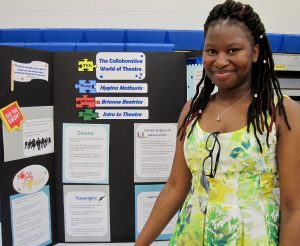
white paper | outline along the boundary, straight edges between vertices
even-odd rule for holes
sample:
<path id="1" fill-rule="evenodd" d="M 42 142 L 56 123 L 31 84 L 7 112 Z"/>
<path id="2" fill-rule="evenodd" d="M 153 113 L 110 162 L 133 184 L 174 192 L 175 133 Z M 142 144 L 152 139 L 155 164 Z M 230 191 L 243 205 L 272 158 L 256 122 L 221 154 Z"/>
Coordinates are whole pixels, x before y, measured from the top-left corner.
<path id="1" fill-rule="evenodd" d="M 65 221 L 65 233 L 66 241 L 72 242 L 85 241 L 92 242 L 102 240 L 107 241 L 110 239 L 109 204 L 109 195 L 108 186 L 92 186 L 64 186 Z"/>
<path id="2" fill-rule="evenodd" d="M 13 244 L 14 246 L 35 245 L 46 245 L 51 242 L 51 231 L 50 214 L 49 187 L 45 187 L 43 191 L 37 192 L 33 194 L 27 195 L 15 195 L 11 197 L 11 208 L 12 224 Z"/>
<path id="3" fill-rule="evenodd" d="M 177 128 L 176 127 L 176 123 L 149 123 L 145 124 L 135 124 L 135 182 L 160 181 L 166 181 L 169 175 L 175 151 L 176 139 Z"/>
<path id="4" fill-rule="evenodd" d="M 187 100 L 188 100 L 192 99 L 195 94 L 197 85 L 200 81 L 202 77 L 203 69 L 203 65 L 201 64 L 191 64 L 187 65 Z"/>
<path id="5" fill-rule="evenodd" d="M 160 193 L 164 186 L 163 184 L 156 184 L 152 185 L 135 185 L 135 211 L 136 209 L 135 218 L 135 222 L 136 226 L 135 237 L 137 238 L 142 230 L 145 224 L 149 217 L 155 203 Z M 165 228 L 155 240 L 169 240 L 172 234 L 178 218 L 178 214 L 177 212 L 170 221 Z"/>
<path id="6" fill-rule="evenodd" d="M 39 61 L 33 61 L 30 63 L 23 63 L 12 61 L 13 73 L 13 77 L 14 81 L 21 82 L 28 82 L 32 80 L 33 79 L 37 79 L 44 80 L 48 81 L 49 67 L 47 63 Z"/>
<path id="7" fill-rule="evenodd" d="M 72 183 L 108 183 L 109 148 L 109 125 L 91 124 L 63 124 L 63 160 L 64 182 Z"/>

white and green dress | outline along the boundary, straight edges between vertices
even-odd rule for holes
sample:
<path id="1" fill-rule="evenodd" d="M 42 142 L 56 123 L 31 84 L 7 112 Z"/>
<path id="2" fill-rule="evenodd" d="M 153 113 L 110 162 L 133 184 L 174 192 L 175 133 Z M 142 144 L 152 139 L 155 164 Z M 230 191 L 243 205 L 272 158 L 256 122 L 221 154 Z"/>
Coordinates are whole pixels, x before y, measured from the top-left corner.
<path id="1" fill-rule="evenodd" d="M 241 245 L 245 246 L 256 245 L 262 246 L 269 245 L 278 245 L 279 209 L 278 200 L 273 192 L 277 177 L 276 148 L 277 139 L 275 125 L 269 135 L 269 148 L 266 139 L 266 130 L 263 135 L 257 134 L 263 149 L 261 153 L 251 127 L 249 134 L 246 127 L 233 132 L 221 133 L 217 136 L 221 146 L 219 165 L 214 178 L 207 177 L 207 184 L 201 182 L 203 159 L 209 155 L 206 146 L 206 141 L 210 133 L 203 131 L 197 122 L 189 138 L 185 138 L 184 151 L 187 164 L 192 174 L 192 187 L 183 205 L 169 245 L 183 245 L 187 246 L 202 245 Z M 207 145 L 211 145 L 213 141 L 208 141 Z"/>

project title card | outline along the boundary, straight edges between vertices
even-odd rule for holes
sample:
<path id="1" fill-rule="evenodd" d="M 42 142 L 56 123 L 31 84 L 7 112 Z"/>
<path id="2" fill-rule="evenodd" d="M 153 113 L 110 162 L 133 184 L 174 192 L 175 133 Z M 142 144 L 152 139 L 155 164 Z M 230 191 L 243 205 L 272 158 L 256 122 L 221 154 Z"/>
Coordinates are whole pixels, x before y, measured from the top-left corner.
<path id="1" fill-rule="evenodd" d="M 96 71 L 96 75 L 97 79 L 102 80 L 144 80 L 146 73 L 146 58 L 144 53 L 134 52 L 99 52 L 96 56 L 96 64 L 97 66 Z"/>

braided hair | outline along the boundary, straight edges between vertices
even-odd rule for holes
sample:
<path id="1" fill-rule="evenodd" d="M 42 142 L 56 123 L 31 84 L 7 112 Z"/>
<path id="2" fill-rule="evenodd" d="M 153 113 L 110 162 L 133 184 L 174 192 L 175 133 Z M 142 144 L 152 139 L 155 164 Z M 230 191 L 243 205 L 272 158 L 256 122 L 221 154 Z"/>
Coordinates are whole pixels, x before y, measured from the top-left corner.
<path id="1" fill-rule="evenodd" d="M 289 130 L 290 128 L 283 103 L 283 96 L 281 91 L 279 82 L 274 71 L 274 62 L 272 56 L 272 52 L 266 34 L 265 29 L 258 15 L 250 5 L 246 5 L 232 0 L 227 0 L 222 4 L 218 4 L 211 10 L 207 19 L 204 25 L 204 38 L 210 26 L 220 20 L 227 20 L 236 23 L 242 23 L 248 28 L 253 40 L 253 44 L 258 44 L 260 48 L 257 62 L 252 64 L 251 77 L 252 75 L 251 91 L 254 96 L 248 109 L 247 118 L 247 132 L 252 124 L 254 130 L 254 134 L 262 153 L 262 146 L 256 133 L 262 134 L 266 127 L 267 133 L 266 139 L 268 144 L 269 133 L 272 129 L 273 125 L 276 120 L 276 107 L 274 103 L 274 91 L 278 99 L 279 115 L 283 114 L 285 122 Z M 208 103 L 215 86 L 208 77 L 203 68 L 203 75 L 196 87 L 196 93 L 192 99 L 190 108 L 182 124 L 179 129 L 178 134 L 182 140 L 185 134 L 186 128 L 193 121 L 190 131 L 187 136 L 189 137 L 197 121 L 201 118 L 201 114 L 204 110 Z M 272 120 L 268 123 L 268 114 Z M 202 84 L 203 88 L 199 91 Z"/>

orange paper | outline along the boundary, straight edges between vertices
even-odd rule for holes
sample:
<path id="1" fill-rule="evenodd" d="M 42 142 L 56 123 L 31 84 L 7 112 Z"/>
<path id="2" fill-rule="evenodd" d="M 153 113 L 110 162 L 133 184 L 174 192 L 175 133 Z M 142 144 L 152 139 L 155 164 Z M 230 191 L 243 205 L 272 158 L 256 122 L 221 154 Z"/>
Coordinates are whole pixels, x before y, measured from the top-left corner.
<path id="1" fill-rule="evenodd" d="M 16 130 L 20 130 L 21 128 L 22 123 L 24 119 L 23 115 L 17 102 L 17 101 L 14 102 L 8 105 L 1 109 L 0 110 L 0 115 L 2 120 L 8 131 L 12 132 L 12 131 Z"/>

